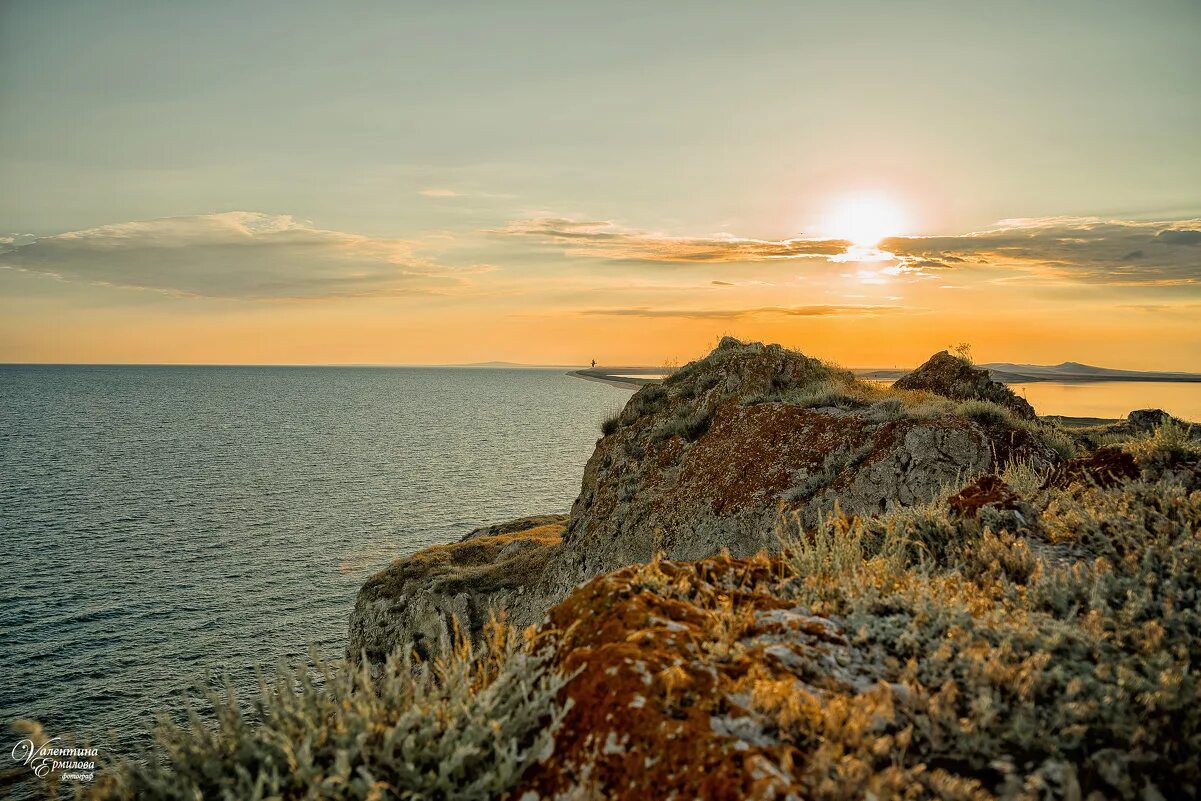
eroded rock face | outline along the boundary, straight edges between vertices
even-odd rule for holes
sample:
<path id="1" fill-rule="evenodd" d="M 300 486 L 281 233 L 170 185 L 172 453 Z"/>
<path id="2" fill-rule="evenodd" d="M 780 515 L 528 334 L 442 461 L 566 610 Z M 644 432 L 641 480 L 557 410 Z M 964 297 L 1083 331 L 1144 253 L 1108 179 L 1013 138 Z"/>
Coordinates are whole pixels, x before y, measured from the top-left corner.
<path id="1" fill-rule="evenodd" d="M 776 527 L 781 515 L 795 514 L 809 527 L 838 503 L 846 513 L 874 513 L 927 500 L 955 481 L 993 469 L 998 461 L 1019 456 L 1050 465 L 1055 457 L 1027 433 L 982 424 L 956 415 L 911 418 L 902 408 L 865 405 L 851 410 L 833 406 L 806 407 L 794 401 L 807 388 L 848 380 L 846 374 L 796 352 L 727 338 L 711 356 L 683 368 L 660 386 L 643 387 L 627 404 L 613 433 L 603 438 L 589 461 L 561 550 L 553 556 L 534 596 L 548 606 L 585 578 L 662 555 L 672 559 L 700 559 L 725 548 L 738 557 L 777 547 Z"/>
<path id="2" fill-rule="evenodd" d="M 360 595 L 352 622 L 351 656 L 366 648 L 369 658 L 380 658 L 411 634 L 420 643 L 437 642 L 447 629 L 447 616 L 465 607 L 473 630 L 485 621 L 488 606 L 503 610 L 518 628 L 542 622 L 545 611 L 590 577 L 662 556 L 679 560 L 703 559 L 725 549 L 737 557 L 777 549 L 780 518 L 794 516 L 809 527 L 838 504 L 844 512 L 869 514 L 930 499 L 945 487 L 990 470 L 1015 456 L 1046 466 L 1056 461 L 1053 453 L 1027 431 L 938 411 L 938 404 L 924 403 L 925 411 L 907 409 L 896 397 L 876 401 L 870 391 L 850 403 L 840 391 L 855 387 L 852 375 L 777 345 L 748 344 L 726 337 L 712 354 L 683 368 L 661 384 L 644 386 L 630 398 L 611 434 L 602 437 L 589 461 L 561 543 L 497 546 L 494 559 L 503 559 L 502 548 L 529 548 L 521 572 L 513 572 L 497 561 L 472 562 L 454 582 L 426 565 L 430 558 L 455 563 L 464 544 L 489 542 L 509 529 L 495 527 L 446 550 L 432 549 L 400 561 L 369 581 Z"/>
<path id="3" fill-rule="evenodd" d="M 983 400 L 995 403 L 1007 409 L 1020 418 L 1032 420 L 1037 416 L 1034 409 L 1025 399 L 1018 396 L 1004 384 L 991 380 L 987 370 L 974 367 L 964 360 L 943 351 L 936 354 L 915 370 L 897 380 L 893 386 L 898 389 L 927 391 L 956 400 Z"/>
<path id="4" fill-rule="evenodd" d="M 364 654 L 368 662 L 381 663 L 395 648 L 412 647 L 421 657 L 429 656 L 452 642 L 454 620 L 472 636 L 477 636 L 493 614 L 506 614 L 543 570 L 552 553 L 559 547 L 566 515 L 545 515 L 520 519 L 475 530 L 456 543 L 428 548 L 395 562 L 370 578 L 359 592 L 349 625 L 348 657 L 357 662 Z"/>

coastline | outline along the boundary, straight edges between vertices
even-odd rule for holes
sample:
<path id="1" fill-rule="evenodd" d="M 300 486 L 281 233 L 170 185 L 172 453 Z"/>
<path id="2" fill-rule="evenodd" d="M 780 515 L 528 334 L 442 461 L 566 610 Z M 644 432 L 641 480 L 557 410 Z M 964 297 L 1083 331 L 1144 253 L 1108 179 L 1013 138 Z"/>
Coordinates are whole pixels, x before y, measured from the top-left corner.
<path id="1" fill-rule="evenodd" d="M 660 382 L 663 368 L 632 367 L 614 367 L 612 368 L 591 368 L 569 371 L 567 375 L 587 380 L 601 382 L 616 387 L 635 390 L 646 384 Z M 635 377 L 638 373 L 647 374 L 647 378 Z"/>

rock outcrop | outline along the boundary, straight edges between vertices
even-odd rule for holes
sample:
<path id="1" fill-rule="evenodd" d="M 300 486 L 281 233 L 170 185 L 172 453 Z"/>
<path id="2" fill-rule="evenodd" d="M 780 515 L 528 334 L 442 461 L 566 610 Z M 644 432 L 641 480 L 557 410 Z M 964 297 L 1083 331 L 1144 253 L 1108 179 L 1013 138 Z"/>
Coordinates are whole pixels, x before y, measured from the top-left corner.
<path id="1" fill-rule="evenodd" d="M 452 642 L 455 622 L 473 637 L 479 634 L 492 615 L 504 615 L 542 573 L 551 555 L 558 549 L 567 518 L 563 515 L 542 515 L 473 530 L 456 543 L 432 547 L 393 562 L 388 568 L 374 575 L 361 587 L 349 622 L 348 656 L 378 664 L 398 646 L 410 644 L 419 656 L 428 656 Z"/>
<path id="2" fill-rule="evenodd" d="M 850 373 L 774 344 L 746 343 L 726 337 L 711 354 L 682 368 L 660 384 L 645 386 L 634 394 L 587 462 L 581 488 L 560 543 L 540 534 L 526 546 L 495 539 L 504 528 L 399 560 L 366 583 L 351 620 L 351 657 L 363 651 L 374 661 L 412 638 L 421 650 L 447 630 L 449 614 L 458 614 L 475 631 L 486 619 L 488 609 L 503 610 L 519 628 L 540 622 L 547 609 L 588 578 L 662 555 L 677 560 L 701 559 L 725 549 L 736 557 L 777 549 L 780 519 L 793 517 L 809 528 L 838 505 L 845 513 L 872 514 L 930 499 L 946 487 L 995 469 L 1013 457 L 1050 467 L 1058 458 L 1028 427 L 1012 427 L 1002 419 L 971 419 L 924 393 L 895 394 L 857 381 Z"/>
<path id="3" fill-rule="evenodd" d="M 915 370 L 897 380 L 893 386 L 898 389 L 927 391 L 956 400 L 980 400 L 992 402 L 1007 409 L 1021 419 L 1034 420 L 1037 416 L 1035 410 L 1025 399 L 1018 396 L 1004 384 L 992 380 L 987 370 L 976 368 L 963 359 L 941 350 Z"/>

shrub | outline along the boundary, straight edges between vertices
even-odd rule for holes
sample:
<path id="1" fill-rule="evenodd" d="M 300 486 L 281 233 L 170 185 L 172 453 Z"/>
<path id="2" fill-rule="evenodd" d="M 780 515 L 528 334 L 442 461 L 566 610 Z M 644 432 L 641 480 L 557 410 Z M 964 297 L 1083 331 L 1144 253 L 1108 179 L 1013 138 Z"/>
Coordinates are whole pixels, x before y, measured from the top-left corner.
<path id="1" fill-rule="evenodd" d="M 447 658 L 415 665 L 400 657 L 389 660 L 380 677 L 342 663 L 325 663 L 315 656 L 313 670 L 280 671 L 274 687 L 263 681 L 251 717 L 244 714 L 231 689 L 223 696 L 207 693 L 215 722 L 208 724 L 194 713 L 185 725 L 162 719 L 155 733 L 156 753 L 143 762 L 122 761 L 100 775 L 85 797 L 96 799 L 271 798 L 304 799 L 479 799 L 503 797 L 530 765 L 550 751 L 553 735 L 564 713 L 553 700 L 564 682 L 537 657 L 515 649 L 511 630 L 495 624 L 490 627 L 489 646 L 479 655 L 462 639 Z"/>
<path id="2" fill-rule="evenodd" d="M 603 436 L 609 436 L 615 433 L 619 428 L 621 416 L 620 410 L 608 416 L 601 422 L 601 431 Z"/>
<path id="3" fill-rule="evenodd" d="M 680 436 L 689 441 L 694 441 L 704 435 L 708 430 L 712 422 L 712 416 L 710 412 L 704 409 L 690 410 L 682 406 L 673 417 L 658 426 L 654 432 L 655 439 L 660 440 L 668 439 L 674 436 Z"/>
<path id="4" fill-rule="evenodd" d="M 1169 467 L 1189 458 L 1201 455 L 1201 443 L 1192 437 L 1192 427 L 1169 420 L 1154 428 L 1150 434 L 1127 440 L 1121 444 L 1140 464 L 1150 467 Z"/>
<path id="5" fill-rule="evenodd" d="M 655 412 L 667 399 L 668 395 L 667 390 L 658 384 L 648 384 L 636 392 L 618 416 L 630 420 Z"/>
<path id="6" fill-rule="evenodd" d="M 1069 432 L 1053 424 L 1042 422 L 1032 424 L 1028 421 L 1022 421 L 1027 426 L 1031 426 L 1032 433 L 1044 444 L 1052 450 L 1061 461 L 1066 461 L 1072 459 L 1078 454 L 1079 450 L 1075 441 Z"/>
<path id="7" fill-rule="evenodd" d="M 978 400 L 961 401 L 957 406 L 958 412 L 965 417 L 987 425 L 1002 425 L 1008 427 L 1016 427 L 1016 420 L 1010 411 L 992 401 Z"/>
<path id="8" fill-rule="evenodd" d="M 1051 471 L 1039 467 L 1029 459 L 1018 459 L 1008 462 L 1001 474 L 1002 480 L 1019 495 L 1025 497 L 1033 497 L 1045 484 Z"/>

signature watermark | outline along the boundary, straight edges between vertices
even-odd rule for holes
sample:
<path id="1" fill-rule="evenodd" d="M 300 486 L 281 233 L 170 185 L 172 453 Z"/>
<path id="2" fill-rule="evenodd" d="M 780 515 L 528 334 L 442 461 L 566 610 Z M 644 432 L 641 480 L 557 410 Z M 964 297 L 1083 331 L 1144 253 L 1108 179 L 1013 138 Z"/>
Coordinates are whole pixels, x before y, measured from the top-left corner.
<path id="1" fill-rule="evenodd" d="M 94 778 L 99 749 L 92 747 L 67 747 L 54 744 L 61 738 L 52 738 L 38 745 L 31 739 L 27 738 L 16 743 L 12 750 L 12 759 L 30 768 L 35 776 L 43 779 L 48 778 L 89 782 Z"/>

